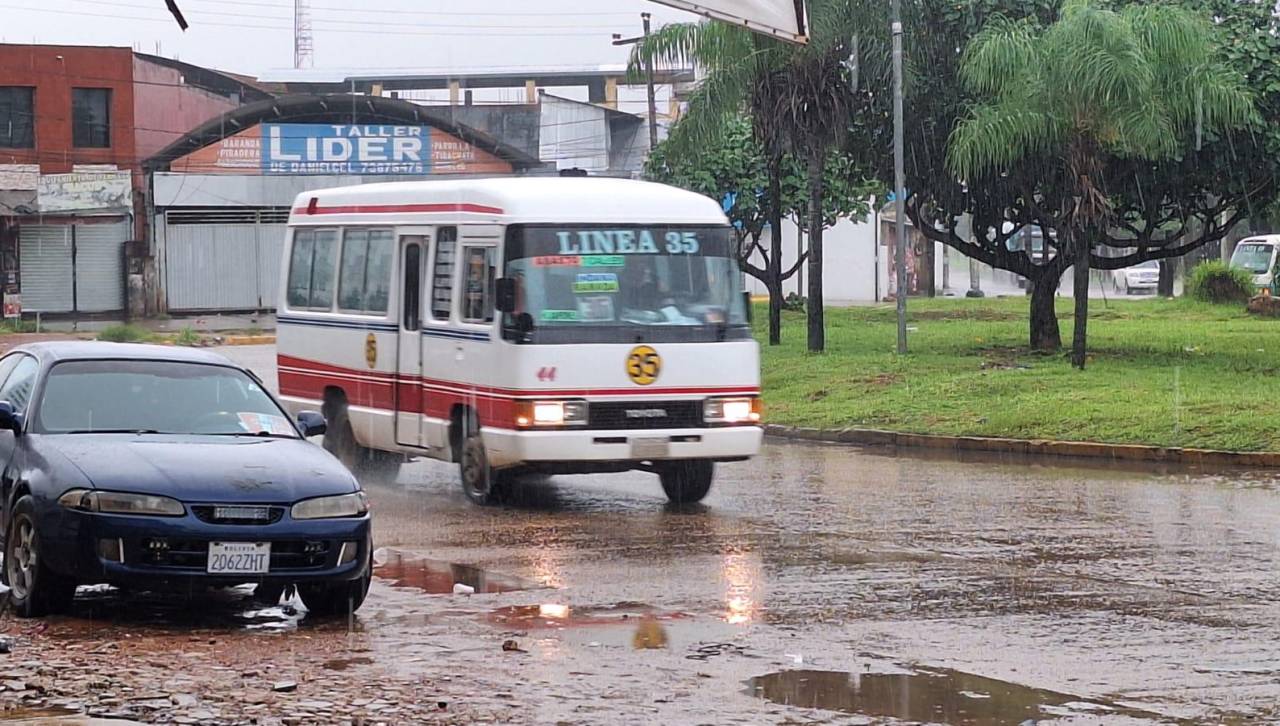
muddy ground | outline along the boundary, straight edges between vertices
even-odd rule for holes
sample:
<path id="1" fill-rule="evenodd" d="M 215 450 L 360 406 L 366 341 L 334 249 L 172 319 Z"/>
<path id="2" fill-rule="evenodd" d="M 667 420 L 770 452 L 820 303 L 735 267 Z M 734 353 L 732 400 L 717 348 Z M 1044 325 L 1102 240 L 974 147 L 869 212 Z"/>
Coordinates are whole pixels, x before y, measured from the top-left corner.
<path id="1" fill-rule="evenodd" d="M 394 481 L 366 482 L 375 507 L 379 568 L 367 603 L 351 621 L 313 622 L 297 600 L 270 607 L 255 606 L 247 591 L 200 592 L 189 599 L 82 588 L 74 614 L 42 621 L 0 620 L 11 652 L 0 657 L 0 700 L 11 718 L 71 713 L 163 723 L 870 723 L 895 719 L 983 724 L 1130 722 L 1250 723 L 1280 720 L 1280 582 L 1280 476 L 1265 473 L 1119 470 L 1011 461 L 926 459 L 845 448 L 774 443 L 754 462 L 725 467 L 705 504 L 684 510 L 668 508 L 655 478 L 642 473 L 529 481 L 506 507 L 477 508 L 464 501 L 452 466 L 414 462 Z M 228 349 L 272 378 L 270 348 Z M 452 595 L 455 582 L 475 588 L 475 595 Z"/>

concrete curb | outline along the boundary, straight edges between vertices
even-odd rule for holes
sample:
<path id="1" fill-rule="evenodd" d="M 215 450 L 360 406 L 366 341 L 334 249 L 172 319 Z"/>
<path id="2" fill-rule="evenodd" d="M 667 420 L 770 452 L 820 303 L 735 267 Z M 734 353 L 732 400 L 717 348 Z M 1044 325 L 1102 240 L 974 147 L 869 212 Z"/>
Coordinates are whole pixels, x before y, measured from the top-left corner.
<path id="1" fill-rule="evenodd" d="M 272 345 L 276 343 L 276 335 L 243 335 L 241 336 L 229 336 L 223 339 L 220 345 L 231 346 L 261 345 Z"/>
<path id="2" fill-rule="evenodd" d="M 1280 468 L 1280 452 L 1236 452 L 1190 448 L 1043 440 L 1028 440 L 986 437 L 961 437 L 908 433 L 871 429 L 848 428 L 836 430 L 768 425 L 765 432 L 768 436 L 794 440 L 872 446 L 919 448 L 944 451 L 990 452 L 1032 457 L 1067 457 L 1196 465 Z"/>

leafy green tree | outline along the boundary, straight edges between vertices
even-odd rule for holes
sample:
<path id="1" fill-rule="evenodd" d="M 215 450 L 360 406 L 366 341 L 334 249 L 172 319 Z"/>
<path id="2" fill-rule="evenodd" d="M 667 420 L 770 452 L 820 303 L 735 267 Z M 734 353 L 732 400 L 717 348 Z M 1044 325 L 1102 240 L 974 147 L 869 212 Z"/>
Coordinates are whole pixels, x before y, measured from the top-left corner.
<path id="1" fill-rule="evenodd" d="M 635 47 L 630 65 L 635 73 L 647 62 L 696 63 L 705 76 L 692 94 L 686 115 L 676 126 L 668 142 L 685 154 L 711 139 L 729 120 L 745 112 L 752 120 L 754 136 L 764 150 L 773 229 L 781 229 L 783 162 L 788 152 L 804 163 L 808 192 L 809 268 L 808 348 L 816 352 L 825 349 L 823 296 L 823 217 L 827 163 L 833 151 L 842 147 L 866 155 L 879 154 L 879 149 L 850 142 L 851 120 L 885 103 L 887 61 L 885 4 L 864 0 L 812 0 L 809 4 L 810 34 L 808 44 L 795 46 L 717 21 L 666 25 Z M 769 259 L 770 265 L 780 266 L 780 240 L 775 240 Z"/>
<path id="2" fill-rule="evenodd" d="M 1095 240 L 1118 222 L 1105 182 L 1105 168 L 1111 159 L 1161 160 L 1175 158 L 1193 133 L 1238 128 L 1258 119 L 1241 77 L 1216 59 L 1212 27 L 1191 12 L 1167 5 L 1130 5 L 1117 11 L 1103 8 L 1087 0 L 1067 0 L 1056 22 L 1044 28 L 1030 21 L 994 17 L 964 51 L 959 73 L 966 88 L 981 99 L 955 127 L 948 144 L 947 164 L 959 180 L 996 172 L 1031 157 L 1050 160 L 1060 195 L 1053 210 L 1043 215 L 1054 219 L 1058 242 L 1072 261 L 1075 275 L 1075 315 L 1072 364 L 1085 367 L 1089 272 Z M 1049 201 L 1042 195 L 1032 203 Z"/>
<path id="3" fill-rule="evenodd" d="M 698 192 L 715 199 L 732 201 L 726 212 L 737 231 L 739 240 L 738 259 L 743 270 L 760 281 L 769 292 L 769 340 L 771 345 L 781 344 L 782 284 L 794 275 L 808 258 L 807 254 L 800 256 L 789 268 L 783 269 L 780 260 L 782 254 L 780 234 L 772 234 L 768 248 L 761 239 L 776 219 L 795 218 L 803 221 L 808 212 L 808 191 L 804 168 L 789 155 L 784 155 L 779 164 L 779 209 L 775 211 L 773 197 L 769 193 L 768 158 L 754 136 L 750 120 L 740 117 L 729 121 L 718 134 L 688 154 L 667 142 L 661 143 L 650 156 L 646 166 L 646 177 Z M 848 158 L 835 154 L 827 164 L 824 185 L 829 191 L 823 198 L 823 228 L 833 226 L 840 218 L 864 216 L 868 211 L 867 199 L 876 187 Z"/>
<path id="4" fill-rule="evenodd" d="M 952 132 L 974 106 L 991 98 L 968 90 L 961 80 L 961 50 L 996 17 L 1024 21 L 1037 28 L 1053 25 L 1063 5 L 1059 0 L 906 0 L 908 81 L 907 104 L 907 214 L 920 233 L 994 267 L 1013 272 L 1029 280 L 1029 344 L 1033 349 L 1055 350 L 1062 346 L 1053 302 L 1062 275 L 1074 260 L 1074 250 L 1065 250 L 1056 232 L 1063 223 L 1062 211 L 1072 200 L 1060 154 L 1032 152 L 989 171 L 960 177 L 944 162 Z M 1246 75 L 1258 109 L 1268 125 L 1240 130 L 1202 128 L 1203 134 L 1187 133 L 1177 139 L 1180 148 L 1173 157 L 1155 158 L 1118 154 L 1109 146 L 1101 185 L 1111 206 L 1113 224 L 1096 232 L 1089 259 L 1092 269 L 1119 269 L 1148 259 L 1170 260 L 1223 238 L 1240 219 L 1261 209 L 1272 198 L 1279 173 L 1275 139 L 1280 136 L 1280 85 L 1270 85 L 1280 71 L 1280 40 L 1268 5 L 1250 0 L 1167 0 L 1218 26 L 1212 40 L 1231 66 Z M 1018 244 L 1028 230 L 1037 230 L 1045 244 L 1033 250 Z"/>

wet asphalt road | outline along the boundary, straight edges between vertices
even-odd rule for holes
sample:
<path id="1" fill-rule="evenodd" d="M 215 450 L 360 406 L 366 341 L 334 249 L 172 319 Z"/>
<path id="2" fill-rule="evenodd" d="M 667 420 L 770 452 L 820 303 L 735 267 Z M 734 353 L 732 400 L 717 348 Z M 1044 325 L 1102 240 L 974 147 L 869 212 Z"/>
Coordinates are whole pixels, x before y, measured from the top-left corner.
<path id="1" fill-rule="evenodd" d="M 365 482 L 374 503 L 380 566 L 368 601 L 352 623 L 313 625 L 289 609 L 246 618 L 237 606 L 166 610 L 149 609 L 107 596 L 77 618 L 54 621 L 44 635 L 65 647 L 88 631 L 100 639 L 131 638 L 136 660 L 212 635 L 205 657 L 184 662 L 267 677 L 328 678 L 310 691 L 375 693 L 394 683 L 405 700 L 447 700 L 473 719 L 549 723 L 855 723 L 890 719 L 1014 725 L 1038 718 L 1066 722 L 1260 722 L 1280 720 L 1280 581 L 1280 474 L 1161 472 L 1006 461 L 964 462 L 837 447 L 771 443 L 753 462 L 724 466 L 705 504 L 684 511 L 668 508 L 655 476 L 640 474 L 556 478 L 525 483 L 506 507 L 478 508 L 464 500 L 453 467 L 431 462 L 408 463 L 395 481 Z M 274 380 L 274 349 L 245 346 L 222 351 Z M 475 596 L 444 594 L 456 581 L 474 586 Z M 392 712 L 382 714 L 389 722 L 429 720 Z M 645 640 L 665 639 L 665 649 L 636 649 Z M 209 696 L 234 712 L 237 696 Z"/>

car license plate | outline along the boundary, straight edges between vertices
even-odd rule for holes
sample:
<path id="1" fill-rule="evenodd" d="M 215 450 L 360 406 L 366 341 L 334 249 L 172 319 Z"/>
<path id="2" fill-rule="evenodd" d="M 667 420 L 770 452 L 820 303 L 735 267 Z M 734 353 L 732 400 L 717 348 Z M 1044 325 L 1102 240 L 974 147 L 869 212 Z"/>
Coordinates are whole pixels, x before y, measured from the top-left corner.
<path id="1" fill-rule="evenodd" d="M 631 440 L 631 456 L 635 459 L 643 459 L 664 458 L 669 456 L 669 447 L 670 441 L 669 437 L 655 437 L 653 438 L 635 438 Z"/>
<path id="2" fill-rule="evenodd" d="M 206 572 L 213 574 L 263 574 L 269 572 L 270 554 L 270 542 L 210 542 Z"/>

